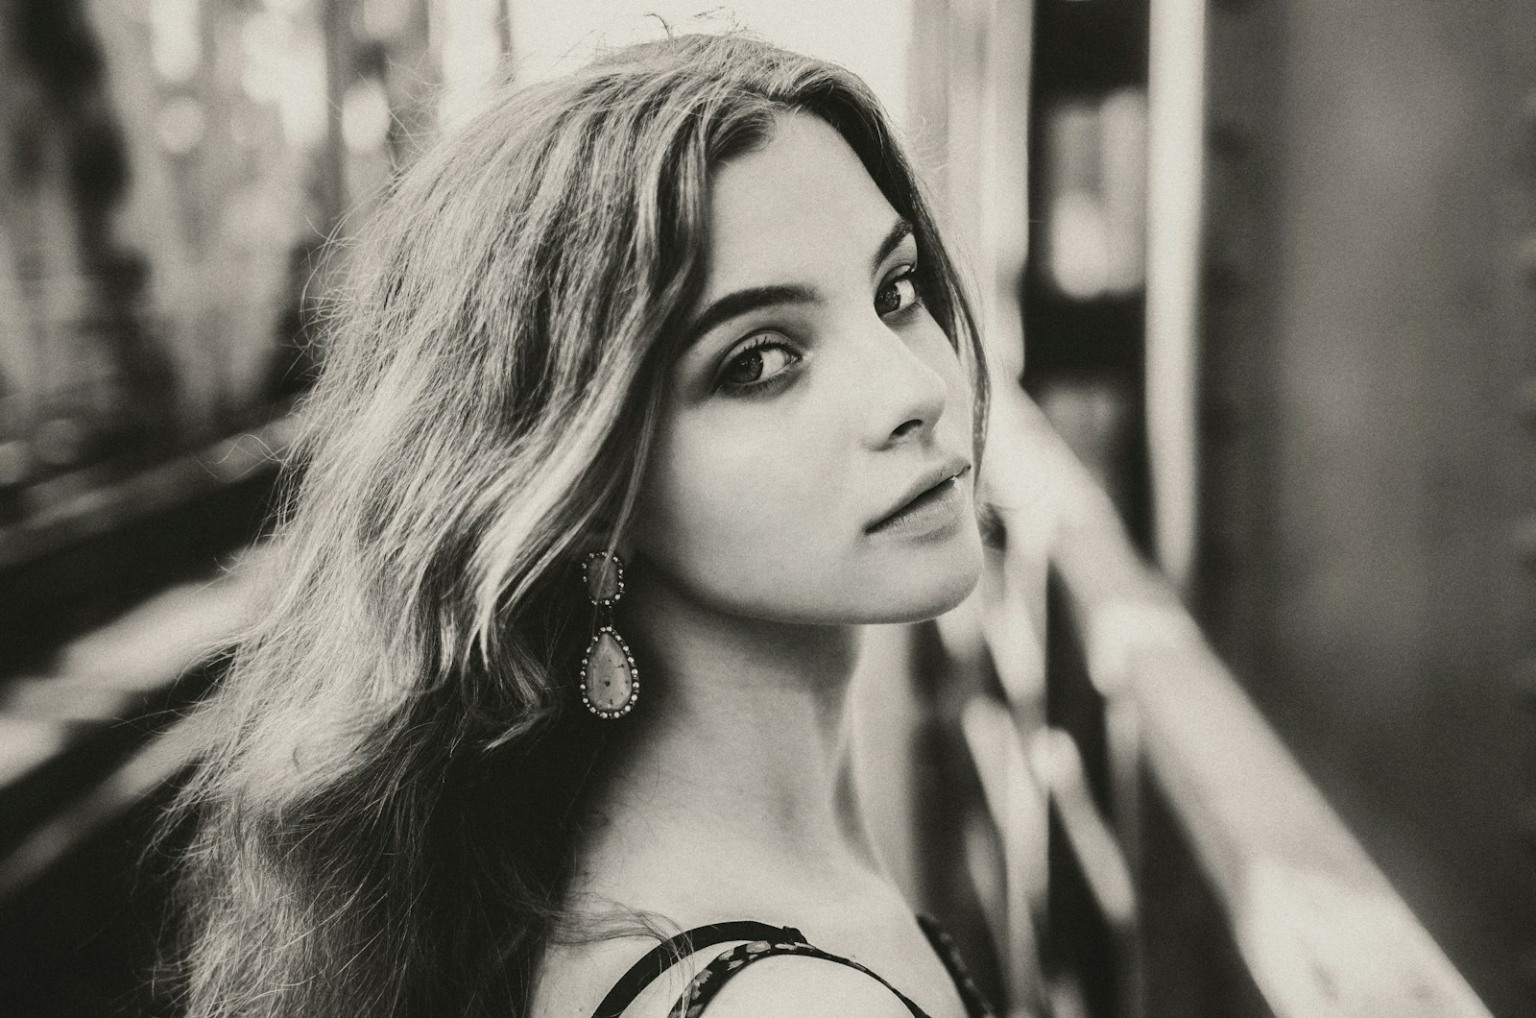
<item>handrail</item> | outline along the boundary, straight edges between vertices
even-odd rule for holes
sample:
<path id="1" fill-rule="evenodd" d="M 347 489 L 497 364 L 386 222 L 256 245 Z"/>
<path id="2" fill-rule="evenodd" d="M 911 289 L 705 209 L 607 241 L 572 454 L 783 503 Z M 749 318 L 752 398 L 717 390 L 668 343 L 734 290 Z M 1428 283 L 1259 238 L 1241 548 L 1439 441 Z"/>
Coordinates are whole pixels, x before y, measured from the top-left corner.
<path id="1" fill-rule="evenodd" d="M 184 721 L 174 719 L 179 700 L 199 694 L 199 682 L 254 614 L 259 588 L 259 548 L 249 549 L 214 580 L 179 585 L 150 598 L 120 618 L 71 642 L 58 652 L 53 667 L 41 673 L 13 678 L 0 685 L 0 793 L 8 794 L 21 783 L 45 777 L 44 768 L 94 733 L 130 730 L 137 745 L 90 786 L 60 797 L 18 841 L 0 854 L 0 904 L 24 890 L 64 856 L 159 789 L 193 758 L 197 748 Z"/>
<path id="2" fill-rule="evenodd" d="M 201 747 L 188 722 L 182 721 L 148 741 L 103 780 L 83 794 L 62 804 L 45 822 L 29 832 L 15 848 L 0 858 L 0 902 L 8 901 L 39 878 L 68 853 L 166 785 L 176 774 L 193 762 Z"/>
<path id="3" fill-rule="evenodd" d="M 1108 725 L 1129 731 L 1134 752 L 1160 788 L 1226 914 L 1239 954 L 1278 1018 L 1391 1015 L 1395 1018 L 1489 1018 L 1489 1012 L 1369 857 L 1206 643 L 1181 603 L 1137 557 L 1107 499 L 1020 391 L 997 392 L 983 481 L 1006 534 L 1003 571 L 1027 577 L 1039 573 L 1041 548 L 1064 586 L 1085 646 L 1089 676 L 1105 700 Z M 1029 684 L 1000 674 L 1005 691 Z M 1124 772 L 1127 762 L 1111 760 L 1111 771 Z"/>
<path id="4" fill-rule="evenodd" d="M 0 793 L 34 774 L 87 733 L 152 720 L 148 715 L 167 713 L 162 706 L 188 678 L 211 664 L 253 615 L 259 584 L 255 562 L 261 551 L 251 550 L 216 580 L 181 585 L 157 595 L 116 621 L 70 643 L 58 656 L 57 667 L 47 673 L 15 679 L 0 687 L 0 731 L 9 736 L 0 748 Z M 90 787 L 53 805 L 46 817 L 0 857 L 0 903 L 22 891 L 68 852 L 153 793 L 194 757 L 196 749 L 185 722 L 177 719 L 160 731 L 145 734 L 141 744 Z"/>
<path id="5" fill-rule="evenodd" d="M 123 526 L 128 522 L 176 505 L 207 491 L 234 484 L 262 470 L 275 470 L 299 429 L 299 416 L 287 414 L 199 449 L 173 457 L 119 480 L 106 480 L 111 464 L 102 464 L 38 483 L 30 491 L 32 501 L 40 503 L 38 510 L 20 522 L 0 526 L 0 569 L 32 561 L 59 547 Z"/>
<path id="6" fill-rule="evenodd" d="M 978 694 L 965 705 L 960 718 L 962 735 L 977 772 L 987 811 L 1000 839 L 1002 878 L 1000 893 L 982 904 L 996 944 L 1003 947 L 1002 976 L 1013 1014 L 1046 1014 L 1049 1008 L 1042 993 L 1046 982 L 1040 967 L 1042 958 L 1036 924 L 1047 885 L 1045 832 L 1039 820 L 1046 812 L 1046 791 L 1038 775 L 1032 772 L 1030 758 L 1010 711 L 987 696 Z"/>

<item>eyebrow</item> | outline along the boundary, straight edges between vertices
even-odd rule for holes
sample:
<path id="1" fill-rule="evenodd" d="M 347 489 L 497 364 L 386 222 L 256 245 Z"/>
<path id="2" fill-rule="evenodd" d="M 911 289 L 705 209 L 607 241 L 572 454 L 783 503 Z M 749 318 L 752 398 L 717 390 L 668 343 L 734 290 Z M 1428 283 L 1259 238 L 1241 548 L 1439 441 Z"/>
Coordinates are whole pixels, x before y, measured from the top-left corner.
<path id="1" fill-rule="evenodd" d="M 747 288 L 729 293 L 712 302 L 690 326 L 682 346 L 686 349 L 712 330 L 724 323 L 751 312 L 773 307 L 816 303 L 822 298 L 815 288 L 803 285 L 786 284 Z M 871 276 L 878 270 L 880 265 L 913 231 L 912 224 L 903 217 L 898 217 L 877 248 L 871 263 Z"/>
<path id="2" fill-rule="evenodd" d="M 810 304 L 820 300 L 820 294 L 813 288 L 801 285 L 775 285 L 737 290 L 712 302 L 689 328 L 683 347 L 690 346 L 719 325 L 748 313 L 767 308 L 795 304 Z"/>
<path id="3" fill-rule="evenodd" d="M 913 234 L 913 225 L 904 217 L 898 216 L 896 220 L 880 244 L 872 260 L 870 270 L 871 275 L 875 274 L 879 269 L 882 262 L 909 236 Z"/>

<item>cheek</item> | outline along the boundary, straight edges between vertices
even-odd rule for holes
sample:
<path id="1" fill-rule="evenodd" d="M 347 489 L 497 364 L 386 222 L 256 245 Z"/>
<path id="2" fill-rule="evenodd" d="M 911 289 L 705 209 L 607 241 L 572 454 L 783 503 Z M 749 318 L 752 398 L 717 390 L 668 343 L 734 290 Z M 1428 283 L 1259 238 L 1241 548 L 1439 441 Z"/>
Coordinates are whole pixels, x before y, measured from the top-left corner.
<path id="1" fill-rule="evenodd" d="M 847 555 L 858 531 L 849 509 L 845 486 L 851 470 L 844 460 L 849 443 L 834 439 L 836 422 L 817 420 L 810 410 L 793 415 L 742 412 L 739 407 L 726 414 L 701 413 L 663 425 L 637 513 L 635 543 L 642 554 L 692 595 L 737 611 L 782 617 L 790 606 L 809 603 L 829 587 L 838 561 Z"/>

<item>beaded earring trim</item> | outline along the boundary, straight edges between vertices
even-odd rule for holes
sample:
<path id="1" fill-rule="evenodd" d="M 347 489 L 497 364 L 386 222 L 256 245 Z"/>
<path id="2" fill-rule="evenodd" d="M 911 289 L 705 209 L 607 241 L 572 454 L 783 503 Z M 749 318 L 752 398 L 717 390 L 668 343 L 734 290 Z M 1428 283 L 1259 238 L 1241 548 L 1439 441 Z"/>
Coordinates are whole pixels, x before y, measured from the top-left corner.
<path id="1" fill-rule="evenodd" d="M 606 720 L 614 720 L 629 714 L 639 697 L 639 675 L 631 650 L 612 624 L 612 606 L 622 597 L 624 586 L 622 562 L 616 554 L 597 551 L 589 554 L 583 562 L 583 577 L 589 599 L 598 611 L 598 625 L 583 655 L 579 687 L 583 703 L 594 716 Z"/>

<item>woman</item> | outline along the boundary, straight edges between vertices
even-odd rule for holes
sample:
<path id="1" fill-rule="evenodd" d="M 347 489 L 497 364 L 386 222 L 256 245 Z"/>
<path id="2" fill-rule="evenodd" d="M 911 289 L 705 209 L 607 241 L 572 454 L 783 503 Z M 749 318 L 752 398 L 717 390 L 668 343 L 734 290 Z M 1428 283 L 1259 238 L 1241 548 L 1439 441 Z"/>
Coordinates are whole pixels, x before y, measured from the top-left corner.
<path id="1" fill-rule="evenodd" d="M 837 734 L 862 624 L 929 618 L 957 604 L 977 581 L 982 556 L 972 503 L 986 388 L 973 321 L 911 170 L 871 94 L 846 71 L 738 37 L 683 37 L 624 50 L 567 80 L 509 93 L 406 173 L 355 256 L 358 271 L 333 320 L 323 373 L 307 408 L 306 469 L 276 539 L 273 601 L 200 717 L 213 747 L 181 800 L 197 825 L 187 875 L 186 995 L 193 1015 L 698 1015 L 978 1015 L 941 942 L 879 873 L 862 833 L 842 829 L 834 805 Z"/>

